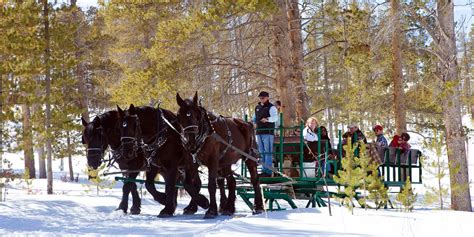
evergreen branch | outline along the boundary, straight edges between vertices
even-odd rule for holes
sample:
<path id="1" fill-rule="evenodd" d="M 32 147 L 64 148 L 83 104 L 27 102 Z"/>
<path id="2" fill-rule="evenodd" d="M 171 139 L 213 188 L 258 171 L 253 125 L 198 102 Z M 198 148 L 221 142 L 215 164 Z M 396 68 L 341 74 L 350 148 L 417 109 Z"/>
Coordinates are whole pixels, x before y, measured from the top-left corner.
<path id="1" fill-rule="evenodd" d="M 314 49 L 310 51 L 303 55 L 305 56 L 302 57 L 307 57 L 308 55 L 318 51 L 326 48 L 336 43 L 347 43 L 347 41 L 345 40 L 335 40 L 337 41 L 333 41 L 325 45 Z"/>

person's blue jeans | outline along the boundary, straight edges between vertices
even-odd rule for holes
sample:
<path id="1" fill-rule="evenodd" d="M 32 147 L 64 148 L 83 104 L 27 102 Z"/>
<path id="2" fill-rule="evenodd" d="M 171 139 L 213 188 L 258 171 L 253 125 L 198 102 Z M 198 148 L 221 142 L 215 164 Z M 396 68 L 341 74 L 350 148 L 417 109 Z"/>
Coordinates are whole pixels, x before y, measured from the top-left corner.
<path id="1" fill-rule="evenodd" d="M 272 174 L 272 170 L 267 168 L 269 167 L 273 167 L 272 161 L 273 159 L 273 153 L 272 155 L 273 149 L 274 135 L 270 134 L 259 134 L 255 137 L 257 137 L 257 141 L 258 147 L 260 154 L 260 156 L 262 160 L 264 165 L 262 169 L 262 173 L 271 174 Z"/>

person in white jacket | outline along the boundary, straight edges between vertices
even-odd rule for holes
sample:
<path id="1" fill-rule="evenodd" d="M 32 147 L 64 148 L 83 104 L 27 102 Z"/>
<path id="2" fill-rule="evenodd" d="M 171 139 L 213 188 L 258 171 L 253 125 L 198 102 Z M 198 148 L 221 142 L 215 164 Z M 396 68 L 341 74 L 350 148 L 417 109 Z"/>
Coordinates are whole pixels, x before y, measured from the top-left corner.
<path id="1" fill-rule="evenodd" d="M 307 119 L 307 120 L 305 128 L 303 130 L 303 135 L 304 139 L 308 142 L 313 142 L 318 141 L 318 139 L 317 128 L 319 127 L 317 119 L 315 117 L 311 117 Z"/>

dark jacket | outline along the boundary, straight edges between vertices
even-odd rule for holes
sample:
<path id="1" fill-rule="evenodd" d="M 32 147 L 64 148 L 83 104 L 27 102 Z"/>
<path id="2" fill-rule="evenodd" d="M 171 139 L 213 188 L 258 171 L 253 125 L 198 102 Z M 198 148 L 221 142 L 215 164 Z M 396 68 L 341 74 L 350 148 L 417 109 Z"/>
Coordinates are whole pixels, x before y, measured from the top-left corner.
<path id="1" fill-rule="evenodd" d="M 256 107 L 255 110 L 255 115 L 257 127 L 256 135 L 269 134 L 274 135 L 274 130 L 260 130 L 258 129 L 267 128 L 275 128 L 275 123 L 269 122 L 264 123 L 260 121 L 263 118 L 269 118 L 270 116 L 270 108 L 275 105 L 269 102 L 266 103 L 262 105 L 260 102 Z"/>

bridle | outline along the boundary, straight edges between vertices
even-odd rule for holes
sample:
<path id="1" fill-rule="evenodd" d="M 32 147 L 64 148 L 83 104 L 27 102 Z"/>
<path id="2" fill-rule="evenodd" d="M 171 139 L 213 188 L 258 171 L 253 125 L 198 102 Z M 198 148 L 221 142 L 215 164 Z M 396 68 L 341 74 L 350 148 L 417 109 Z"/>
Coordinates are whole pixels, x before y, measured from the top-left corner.
<path id="1" fill-rule="evenodd" d="M 127 158 L 127 157 L 122 155 L 123 158 L 127 160 L 131 160 L 135 157 L 136 157 L 137 153 L 143 146 L 142 134 L 141 129 L 140 121 L 138 115 L 134 114 L 136 115 L 126 115 L 124 118 L 127 116 L 134 118 L 136 120 L 134 120 L 136 125 L 135 130 L 135 136 L 122 136 L 120 137 L 121 145 L 120 150 L 123 155 L 125 145 L 132 144 L 133 148 L 133 155 L 131 158 Z M 123 121 L 121 125 L 120 123 L 119 126 L 127 127 L 128 125 L 126 121 Z"/>
<path id="2" fill-rule="evenodd" d="M 95 147 L 89 148 L 89 147 L 86 149 L 87 153 L 87 155 L 86 155 L 88 159 L 93 158 L 99 157 L 100 158 L 99 160 L 100 164 L 104 162 L 104 157 L 105 151 L 107 148 L 108 144 L 107 140 L 107 136 L 104 134 L 102 126 L 95 128 L 95 130 L 99 130 L 100 134 L 100 141 L 101 147 Z"/>
<path id="3" fill-rule="evenodd" d="M 201 115 L 199 120 L 198 120 L 197 124 L 192 124 L 185 127 L 181 129 L 181 138 L 183 146 L 193 155 L 198 154 L 202 148 L 206 140 L 211 134 L 215 132 L 215 131 L 208 117 L 208 113 L 203 107 L 199 106 L 199 110 Z M 188 135 L 193 135 L 197 147 L 194 151 L 190 149 L 190 139 L 188 139 Z M 191 116 L 187 114 L 187 118 Z M 179 112 L 178 115 L 179 117 Z"/>
<path id="4" fill-rule="evenodd" d="M 198 124 L 189 125 L 182 129 L 180 136 L 184 147 L 191 154 L 193 158 L 193 162 L 201 165 L 201 163 L 197 157 L 202 148 L 203 148 L 207 138 L 212 136 L 215 134 L 217 135 L 213 124 L 223 117 L 221 116 L 216 117 L 212 122 L 210 118 L 210 114 L 203 106 L 198 106 L 199 110 L 201 114 Z M 189 142 L 190 142 L 186 135 L 189 134 L 194 134 L 194 136 L 197 148 L 194 150 L 190 150 Z M 229 127 L 225 119 L 223 119 L 225 125 L 227 129 L 228 144 L 232 144 L 232 135 L 230 131 Z M 226 147 L 219 157 L 219 161 L 225 155 L 229 148 L 227 145 Z"/>

